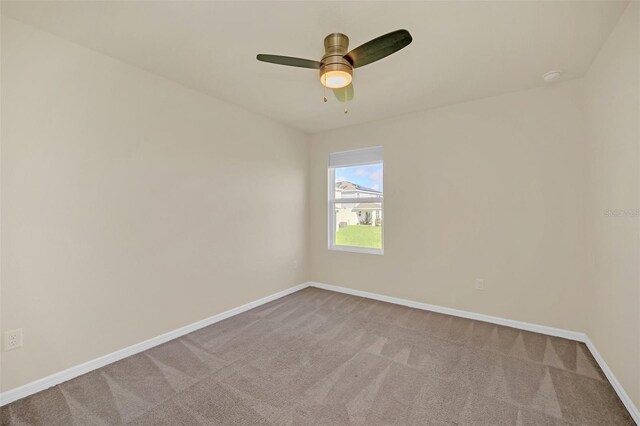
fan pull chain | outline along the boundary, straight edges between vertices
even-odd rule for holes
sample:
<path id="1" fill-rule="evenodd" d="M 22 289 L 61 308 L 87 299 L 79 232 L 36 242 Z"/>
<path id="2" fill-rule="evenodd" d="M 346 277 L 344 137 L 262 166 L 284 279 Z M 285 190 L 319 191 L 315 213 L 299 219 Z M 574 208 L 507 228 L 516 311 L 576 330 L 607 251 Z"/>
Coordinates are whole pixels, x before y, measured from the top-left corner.
<path id="1" fill-rule="evenodd" d="M 323 88 L 323 101 L 326 103 L 328 99 L 327 100 L 326 91 L 326 74 L 324 74 L 323 77 L 324 81 Z"/>
<path id="2" fill-rule="evenodd" d="M 345 103 L 344 109 L 344 113 L 347 114 L 348 112 L 348 107 L 347 100 L 348 96 L 347 89 L 348 86 L 345 86 L 344 89 L 344 105 Z"/>

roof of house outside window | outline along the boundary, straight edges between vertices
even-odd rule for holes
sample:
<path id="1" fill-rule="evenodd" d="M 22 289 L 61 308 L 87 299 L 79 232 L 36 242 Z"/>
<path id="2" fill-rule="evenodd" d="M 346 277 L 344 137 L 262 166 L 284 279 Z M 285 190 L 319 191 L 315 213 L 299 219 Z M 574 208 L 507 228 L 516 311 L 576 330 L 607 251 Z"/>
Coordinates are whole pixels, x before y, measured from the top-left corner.
<path id="1" fill-rule="evenodd" d="M 382 192 L 371 188 L 364 187 L 348 181 L 340 181 L 336 183 L 336 189 L 344 191 L 360 191 L 374 193 L 378 194 L 382 194 Z"/>

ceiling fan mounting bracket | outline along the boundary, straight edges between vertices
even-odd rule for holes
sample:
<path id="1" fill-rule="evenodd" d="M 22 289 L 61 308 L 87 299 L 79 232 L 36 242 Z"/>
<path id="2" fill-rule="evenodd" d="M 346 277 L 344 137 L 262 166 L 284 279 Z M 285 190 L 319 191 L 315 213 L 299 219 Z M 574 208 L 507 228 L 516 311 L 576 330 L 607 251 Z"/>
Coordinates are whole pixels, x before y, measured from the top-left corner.
<path id="1" fill-rule="evenodd" d="M 347 53 L 349 44 L 349 38 L 345 34 L 339 33 L 333 33 L 326 36 L 324 40 L 325 53 L 327 54 L 344 55 Z"/>

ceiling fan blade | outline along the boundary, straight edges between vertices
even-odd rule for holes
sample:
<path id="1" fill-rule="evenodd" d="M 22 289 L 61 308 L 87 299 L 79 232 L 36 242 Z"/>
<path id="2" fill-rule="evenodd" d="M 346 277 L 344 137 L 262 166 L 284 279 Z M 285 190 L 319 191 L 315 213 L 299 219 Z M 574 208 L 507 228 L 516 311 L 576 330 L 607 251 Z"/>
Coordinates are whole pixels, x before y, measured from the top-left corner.
<path id="1" fill-rule="evenodd" d="M 257 54 L 257 60 L 264 62 L 272 63 L 277 64 L 305 68 L 320 69 L 322 65 L 320 62 L 306 59 L 291 57 L 275 55 L 263 54 Z"/>
<path id="2" fill-rule="evenodd" d="M 379 60 L 396 52 L 407 46 L 412 42 L 412 38 L 410 34 L 407 30 L 401 29 L 378 37 L 354 49 L 346 54 L 344 58 L 352 64 L 355 69 Z"/>
<path id="3" fill-rule="evenodd" d="M 341 102 L 345 102 L 345 88 L 343 87 L 344 88 L 333 89 L 333 92 L 336 98 Z M 354 90 L 353 85 L 352 83 L 347 86 L 346 87 L 346 93 L 347 101 L 351 101 L 353 99 L 354 95 Z"/>

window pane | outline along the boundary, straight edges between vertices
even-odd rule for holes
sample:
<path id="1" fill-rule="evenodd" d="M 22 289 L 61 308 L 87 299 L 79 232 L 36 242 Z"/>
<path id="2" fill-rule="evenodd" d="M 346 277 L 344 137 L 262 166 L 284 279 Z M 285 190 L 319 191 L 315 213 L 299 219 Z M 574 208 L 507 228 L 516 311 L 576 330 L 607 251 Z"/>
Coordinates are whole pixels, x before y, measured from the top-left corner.
<path id="1" fill-rule="evenodd" d="M 336 199 L 343 198 L 371 198 L 382 197 L 383 189 L 383 164 L 373 164 L 373 165 L 342 167 L 334 169 L 336 186 Z"/>
<path id="2" fill-rule="evenodd" d="M 383 226 L 382 207 L 382 203 L 377 203 L 336 203 L 334 211 L 335 217 L 335 245 L 340 246 L 346 246 L 376 249 L 382 249 L 382 230 Z"/>
<path id="3" fill-rule="evenodd" d="M 350 247 L 356 249 L 364 249 L 382 252 L 383 244 L 383 168 L 382 162 L 371 164 L 354 157 L 350 159 L 356 164 L 361 163 L 366 165 L 349 165 L 345 162 L 340 163 L 342 167 L 330 166 L 331 180 L 335 183 L 335 187 L 330 188 L 330 214 L 334 216 L 330 218 L 330 248 Z M 354 156 L 355 151 L 348 151 L 349 155 Z"/>

